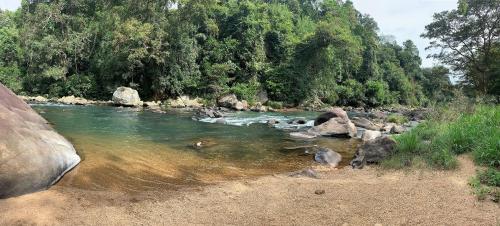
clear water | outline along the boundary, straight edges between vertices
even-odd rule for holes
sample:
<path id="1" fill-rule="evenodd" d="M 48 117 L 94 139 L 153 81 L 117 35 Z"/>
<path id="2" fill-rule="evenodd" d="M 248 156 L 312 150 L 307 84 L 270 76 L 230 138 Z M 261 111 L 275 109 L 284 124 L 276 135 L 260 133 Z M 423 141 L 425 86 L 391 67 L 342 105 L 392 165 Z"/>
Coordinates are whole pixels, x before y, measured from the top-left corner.
<path id="1" fill-rule="evenodd" d="M 292 140 L 289 136 L 289 126 L 271 128 L 265 122 L 272 117 L 282 121 L 298 117 L 313 119 L 318 113 L 254 113 L 248 112 L 236 113 L 228 118 L 228 124 L 210 123 L 210 120 L 194 121 L 190 112 L 171 112 L 163 114 L 124 108 L 89 106 L 33 105 L 35 109 L 53 125 L 55 129 L 73 143 L 83 161 L 60 181 L 59 185 L 94 190 L 139 191 L 165 189 L 175 189 L 183 186 L 209 184 L 220 181 L 258 176 L 297 170 L 313 165 L 312 156 L 303 155 L 303 150 L 288 150 L 292 147 L 316 144 L 330 148 L 344 155 L 343 165 L 348 162 L 354 151 L 357 141 L 340 139 L 322 138 L 311 141 Z M 196 149 L 192 144 L 202 141 L 204 148 Z"/>

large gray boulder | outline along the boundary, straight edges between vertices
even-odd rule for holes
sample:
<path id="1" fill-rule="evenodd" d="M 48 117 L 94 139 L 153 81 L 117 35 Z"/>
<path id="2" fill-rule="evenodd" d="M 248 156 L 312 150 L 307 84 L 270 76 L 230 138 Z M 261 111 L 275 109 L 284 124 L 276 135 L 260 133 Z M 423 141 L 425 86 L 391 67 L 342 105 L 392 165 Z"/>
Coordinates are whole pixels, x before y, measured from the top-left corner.
<path id="1" fill-rule="evenodd" d="M 239 111 L 248 110 L 249 106 L 247 101 L 243 100 L 244 101 L 239 101 L 236 96 L 235 94 L 228 94 L 221 97 L 217 100 L 217 103 L 219 107 L 223 107 L 228 108 Z"/>
<path id="2" fill-rule="evenodd" d="M 131 88 L 127 87 L 119 87 L 113 94 L 113 95 L 112 99 L 115 105 L 134 107 L 140 106 L 143 104 L 141 100 L 137 91 Z"/>
<path id="3" fill-rule="evenodd" d="M 229 94 L 222 96 L 217 100 L 218 106 L 228 108 L 232 108 L 237 104 L 239 100 L 237 98 L 235 94 Z"/>
<path id="4" fill-rule="evenodd" d="M 351 162 L 351 166 L 354 168 L 363 168 L 366 164 L 370 164 L 379 163 L 386 158 L 393 154 L 396 146 L 396 141 L 386 135 L 385 137 L 380 137 L 376 139 L 369 141 L 365 143 L 359 148 L 355 154 L 354 158 Z"/>
<path id="5" fill-rule="evenodd" d="M 5 198 L 24 194 L 46 189 L 58 181 L 63 175 L 74 167 L 80 162 L 80 158 L 71 144 L 63 137 L 57 133 L 49 126 L 48 122 L 31 109 L 31 107 L 0 83 L 0 198 Z"/>
<path id="6" fill-rule="evenodd" d="M 308 133 L 313 134 L 324 136 L 342 137 L 346 137 L 350 138 L 355 137 L 357 133 L 357 129 L 355 125 L 348 119 L 347 113 L 340 108 L 334 108 L 331 110 L 321 115 L 316 119 L 314 124 L 315 126 L 308 130 Z"/>

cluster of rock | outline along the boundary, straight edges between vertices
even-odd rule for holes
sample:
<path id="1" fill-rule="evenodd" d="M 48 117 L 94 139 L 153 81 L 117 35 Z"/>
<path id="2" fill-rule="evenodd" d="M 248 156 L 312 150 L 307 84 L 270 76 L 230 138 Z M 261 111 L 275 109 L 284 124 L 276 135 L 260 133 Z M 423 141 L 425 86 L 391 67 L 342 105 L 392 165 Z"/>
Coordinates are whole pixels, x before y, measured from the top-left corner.
<path id="1" fill-rule="evenodd" d="M 4 86 L 0 83 L 0 198 L 5 198 L 15 196 L 46 189 L 59 180 L 63 175 L 74 167 L 80 162 L 80 158 L 71 144 L 63 137 L 54 131 L 49 125 L 47 121 L 40 116 L 27 104 Z"/>
<path id="2" fill-rule="evenodd" d="M 255 103 L 253 106 L 250 106 L 248 102 L 245 100 L 238 100 L 237 96 L 234 94 L 228 94 L 220 97 L 217 101 L 217 106 L 238 111 L 247 111 L 249 110 L 257 112 L 266 112 L 270 109 L 266 106 L 265 106 L 260 102 Z"/>
<path id="3" fill-rule="evenodd" d="M 312 139 L 320 136 L 333 137 L 356 138 L 360 138 L 362 142 L 351 163 L 353 168 L 362 168 L 367 164 L 379 163 L 392 154 L 396 146 L 396 141 L 389 135 L 394 134 L 400 134 L 418 125 L 418 121 L 413 121 L 422 119 L 424 112 L 416 110 L 410 111 L 406 114 L 401 114 L 402 117 L 407 117 L 413 120 L 402 125 L 396 123 L 386 122 L 386 113 L 379 111 L 368 112 L 367 116 L 372 118 L 372 120 L 359 116 L 350 119 L 345 111 L 340 108 L 330 108 L 324 113 L 317 117 L 312 128 L 305 131 L 294 132 L 290 133 L 290 137 L 302 139 Z M 323 160 L 332 157 L 334 160 L 338 154 L 330 150 L 328 151 L 318 151 L 315 156 L 315 161 L 325 164 L 330 164 Z"/>

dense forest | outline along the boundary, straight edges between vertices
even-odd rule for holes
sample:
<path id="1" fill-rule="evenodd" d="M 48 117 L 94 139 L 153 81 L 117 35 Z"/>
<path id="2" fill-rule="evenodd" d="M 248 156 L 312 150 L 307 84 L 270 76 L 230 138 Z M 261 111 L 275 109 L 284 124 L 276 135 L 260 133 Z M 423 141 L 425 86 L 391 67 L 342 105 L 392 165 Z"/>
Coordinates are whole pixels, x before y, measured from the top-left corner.
<path id="1" fill-rule="evenodd" d="M 109 99 L 117 86 L 128 86 L 138 90 L 143 99 L 160 100 L 181 95 L 197 96 L 212 99 L 229 92 L 237 94 L 240 98 L 252 101 L 261 93 L 267 93 L 271 100 L 294 104 L 321 102 L 328 104 L 358 106 L 363 105 L 374 106 L 397 104 L 416 106 L 449 99 L 452 93 L 448 67 L 422 68 L 418 50 L 411 39 L 399 45 L 394 41 L 379 34 L 377 24 L 370 16 L 359 13 L 350 1 L 328 0 L 148 0 L 141 1 L 129 0 L 120 1 L 109 0 L 23 0 L 21 8 L 14 12 L 0 11 L 0 81 L 16 92 L 31 95 L 63 96 L 72 95 L 95 99 Z M 470 77 L 480 71 L 497 80 L 495 84 L 485 81 L 477 85 L 482 93 L 493 93 L 499 89 L 488 85 L 498 84 L 498 63 L 491 62 L 500 58 L 488 56 L 487 63 L 497 67 L 463 67 L 463 62 L 450 68 Z M 435 15 L 435 22 L 427 27 L 426 37 L 437 38 L 437 32 L 445 32 L 438 19 L 449 20 L 448 14 Z M 488 54 L 500 54 L 497 28 L 494 33 Z M 473 4 L 466 9 L 458 9 L 447 13 L 465 17 L 476 8 Z M 437 55 L 446 63 L 453 63 L 453 53 Z M 490 6 L 498 7 L 498 0 L 491 0 Z M 487 55 L 471 56 L 473 62 Z"/>

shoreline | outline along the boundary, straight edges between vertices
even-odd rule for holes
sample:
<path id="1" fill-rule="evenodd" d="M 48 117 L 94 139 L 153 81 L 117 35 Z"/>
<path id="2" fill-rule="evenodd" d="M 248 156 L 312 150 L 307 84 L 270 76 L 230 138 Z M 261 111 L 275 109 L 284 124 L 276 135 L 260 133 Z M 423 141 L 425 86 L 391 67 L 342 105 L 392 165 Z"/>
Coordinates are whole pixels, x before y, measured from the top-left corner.
<path id="1" fill-rule="evenodd" d="M 0 224 L 66 225 L 70 224 L 89 225 L 107 224 L 114 225 L 172 225 L 227 224 L 250 225 L 260 224 L 281 225 L 285 224 L 304 225 L 372 225 L 376 224 L 391 225 L 397 224 L 426 225 L 432 224 L 451 225 L 495 225 L 500 223 L 500 206 L 490 201 L 481 202 L 476 199 L 467 183 L 468 179 L 474 175 L 476 168 L 468 156 L 459 156 L 460 168 L 452 171 L 437 171 L 425 169 L 399 170 L 383 170 L 376 166 L 369 166 L 362 170 L 354 170 L 349 167 L 338 169 L 316 168 L 320 175 L 319 179 L 304 177 L 290 177 L 288 173 L 276 175 L 222 182 L 210 185 L 170 191 L 148 192 L 134 195 L 105 191 L 87 191 L 79 189 L 61 187 L 57 185 L 45 191 L 0 201 L 0 212 L 4 213 L 4 217 L 0 218 Z M 316 190 L 325 190 L 324 194 L 315 194 Z"/>

